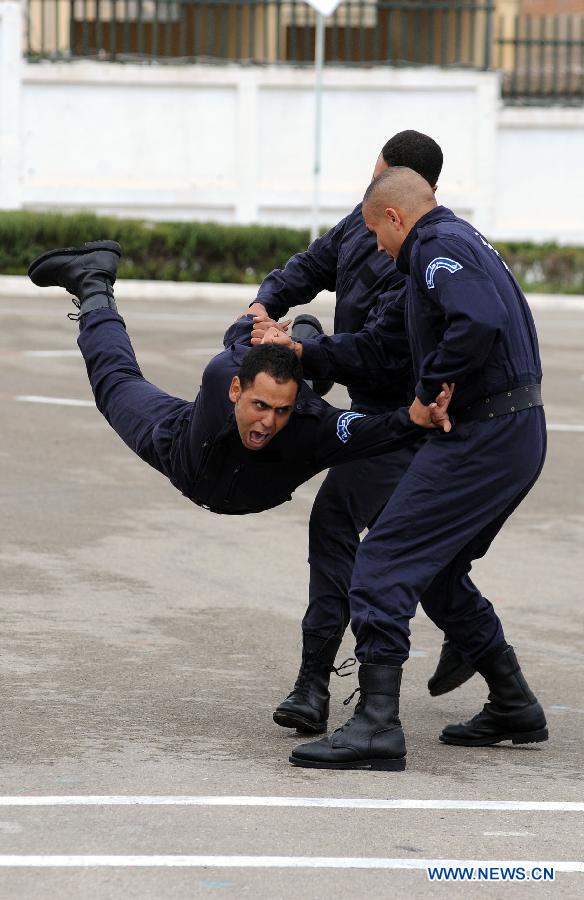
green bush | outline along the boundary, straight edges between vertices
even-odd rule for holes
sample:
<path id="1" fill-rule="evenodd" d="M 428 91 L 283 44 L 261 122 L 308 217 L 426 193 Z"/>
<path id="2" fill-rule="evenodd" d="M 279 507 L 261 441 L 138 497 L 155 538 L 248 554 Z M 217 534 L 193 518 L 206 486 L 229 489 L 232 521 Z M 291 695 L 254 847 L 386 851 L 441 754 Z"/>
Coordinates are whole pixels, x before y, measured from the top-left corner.
<path id="1" fill-rule="evenodd" d="M 86 241 L 102 238 L 117 240 L 122 245 L 123 257 L 118 276 L 128 278 L 183 281 L 258 283 L 274 268 L 280 266 L 293 254 L 306 248 L 309 237 L 307 231 L 261 226 L 238 226 L 209 223 L 157 223 L 98 216 L 90 213 L 69 214 L 18 212 L 1 212 L 0 217 L 0 274 L 25 274 L 30 260 L 52 247 L 78 245 Z"/>
<path id="2" fill-rule="evenodd" d="M 527 291 L 545 293 L 584 294 L 584 247 L 562 246 L 554 243 L 534 244 L 523 242 L 498 242 L 497 248 L 522 286 Z"/>
<path id="3" fill-rule="evenodd" d="M 124 253 L 119 272 L 120 277 L 161 280 L 246 283 L 258 283 L 274 268 L 282 266 L 291 255 L 306 248 L 309 237 L 307 231 L 280 227 L 224 225 L 213 223 L 157 223 L 97 216 L 91 213 L 66 214 L 22 212 L 0 212 L 0 274 L 25 274 L 30 261 L 48 248 L 75 245 L 102 237 L 119 241 Z M 522 242 L 508 242 L 495 245 L 526 291 L 584 294 L 584 248 L 559 246 L 551 243 L 538 245 Z"/>

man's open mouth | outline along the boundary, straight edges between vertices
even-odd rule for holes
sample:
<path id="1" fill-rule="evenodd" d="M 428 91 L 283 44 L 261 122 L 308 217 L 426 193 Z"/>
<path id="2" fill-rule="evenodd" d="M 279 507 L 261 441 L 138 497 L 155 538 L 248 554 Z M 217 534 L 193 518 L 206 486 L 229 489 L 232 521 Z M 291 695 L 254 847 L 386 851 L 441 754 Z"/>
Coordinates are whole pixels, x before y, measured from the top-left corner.
<path id="1" fill-rule="evenodd" d="M 253 430 L 249 432 L 250 443 L 257 447 L 261 447 L 267 440 L 270 434 Z"/>

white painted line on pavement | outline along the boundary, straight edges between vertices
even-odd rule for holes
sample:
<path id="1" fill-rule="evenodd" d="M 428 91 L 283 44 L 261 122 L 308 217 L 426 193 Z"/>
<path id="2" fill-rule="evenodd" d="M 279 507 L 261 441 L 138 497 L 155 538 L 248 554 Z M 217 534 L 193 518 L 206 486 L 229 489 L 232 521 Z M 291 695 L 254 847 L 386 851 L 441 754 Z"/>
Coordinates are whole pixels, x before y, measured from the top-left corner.
<path id="1" fill-rule="evenodd" d="M 181 355 L 196 355 L 209 356 L 209 358 L 221 352 L 221 348 L 218 346 L 211 348 L 191 348 L 181 349 L 175 352 Z"/>
<path id="2" fill-rule="evenodd" d="M 91 401 L 62 398 L 55 398 L 36 395 L 18 395 L 14 399 L 21 402 L 32 402 L 50 404 L 87 407 L 93 407 L 95 404 Z M 547 424 L 547 430 L 551 431 L 571 433 L 584 433 L 584 425 Z M 207 351 L 191 350 L 180 352 L 197 353 L 207 353 Z"/>
<path id="3" fill-rule="evenodd" d="M 584 425 L 568 424 L 547 424 L 547 430 L 550 431 L 570 433 L 584 433 Z"/>
<path id="4" fill-rule="evenodd" d="M 242 309 L 247 308 L 257 295 L 259 285 L 203 282 L 175 282 L 127 279 L 118 279 L 116 286 L 117 299 L 125 303 L 129 301 L 162 301 L 195 303 L 199 302 L 215 304 L 241 304 Z M 0 299 L 17 300 L 39 300 L 43 302 L 52 299 L 61 299 L 65 297 L 64 289 L 57 287 L 39 288 L 31 283 L 27 276 L 0 276 Z M 335 294 L 323 290 L 314 298 L 319 304 L 326 303 L 332 306 L 335 300 Z"/>
<path id="5" fill-rule="evenodd" d="M 17 395 L 14 399 L 19 402 L 37 403 L 80 407 L 95 407 L 94 401 L 65 398 L 49 397 L 34 395 Z"/>
<path id="6" fill-rule="evenodd" d="M 223 332 L 231 325 L 233 320 L 220 314 L 184 313 L 137 311 L 132 310 L 130 314 L 132 323 L 137 320 L 151 321 L 186 322 L 213 324 L 218 324 Z M 215 353 L 219 352 L 222 348 L 219 341 L 214 351 Z M 119 314 L 124 315 L 123 308 L 120 306 Z"/>
<path id="7" fill-rule="evenodd" d="M 483 834 L 485 836 L 516 836 L 520 837 L 527 836 L 533 836 L 534 832 L 524 831 L 484 831 Z"/>
<path id="8" fill-rule="evenodd" d="M 46 358 L 77 357 L 82 358 L 79 349 L 68 349 L 66 350 L 34 350 L 22 351 L 22 355 L 27 357 Z"/>
<path id="9" fill-rule="evenodd" d="M 271 796 L 221 796 L 155 795 L 50 795 L 26 796 L 8 795 L 0 797 L 0 807 L 113 806 L 192 806 L 316 808 L 333 809 L 382 809 L 498 811 L 512 811 L 584 812 L 584 802 L 491 800 L 447 800 L 330 798 Z"/>
<path id="10" fill-rule="evenodd" d="M 46 868 L 69 867 L 174 867 L 269 868 L 300 868 L 424 870 L 430 868 L 478 868 L 487 869 L 495 865 L 498 869 L 523 867 L 527 871 L 535 869 L 552 869 L 556 872 L 584 872 L 584 861 L 485 860 L 418 858 L 336 857 L 248 856 L 136 855 L 5 855 L 0 857 L 0 867 L 41 867 Z"/>
<path id="11" fill-rule="evenodd" d="M 65 350 L 32 350 L 20 351 L 21 356 L 32 358 L 63 358 L 76 357 L 82 360 L 80 349 L 67 349 Z M 221 350 L 219 343 L 213 347 L 191 348 L 181 349 L 174 352 L 183 355 L 198 355 L 211 357 L 218 354 Z"/>
<path id="12" fill-rule="evenodd" d="M 218 312 L 211 314 L 194 312 L 190 313 L 152 312 L 131 309 L 130 314 L 132 323 L 140 319 L 148 321 L 190 322 L 197 323 L 218 324 L 222 333 L 229 326 L 236 316 Z M 9 308 L 2 307 L 2 315 L 16 315 L 20 318 L 33 317 L 37 319 L 41 317 L 44 319 L 65 318 L 65 312 L 46 308 L 41 310 L 33 308 Z M 330 320 L 330 316 L 323 315 L 319 317 L 324 322 Z M 125 311 L 121 305 L 119 311 L 121 315 L 125 315 Z M 220 345 L 215 352 L 221 349 Z"/>
<path id="13" fill-rule="evenodd" d="M 544 294 L 534 294 L 530 293 L 526 295 L 529 306 L 533 309 L 551 310 L 555 312 L 564 311 L 584 311 L 584 297 L 576 295 Z"/>

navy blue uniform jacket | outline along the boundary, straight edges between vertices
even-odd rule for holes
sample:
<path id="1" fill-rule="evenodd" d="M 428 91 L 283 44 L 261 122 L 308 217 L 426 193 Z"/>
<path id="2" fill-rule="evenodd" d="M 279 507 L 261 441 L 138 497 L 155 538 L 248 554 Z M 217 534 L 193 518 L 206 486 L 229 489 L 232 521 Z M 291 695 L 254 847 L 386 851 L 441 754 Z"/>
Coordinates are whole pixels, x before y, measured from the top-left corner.
<path id="1" fill-rule="evenodd" d="M 361 415 L 332 407 L 305 385 L 301 388 L 296 405 L 289 422 L 263 450 L 246 450 L 240 439 L 231 402 L 228 397 L 228 388 L 250 346 L 252 319 L 249 315 L 230 326 L 224 337 L 225 350 L 212 359 L 205 369 L 200 391 L 188 414 L 182 416 L 177 433 L 170 435 L 170 458 L 167 473 L 173 484 L 189 499 L 215 512 L 234 514 L 251 513 L 274 507 L 289 499 L 296 488 L 319 472 L 333 465 L 389 452 L 416 442 L 424 432 L 410 422 L 406 408 L 378 415 Z"/>
<path id="2" fill-rule="evenodd" d="M 399 270 L 409 275 L 407 287 L 406 321 L 417 381 L 416 394 L 424 404 L 429 404 L 437 395 L 443 382 L 457 384 L 452 410 L 460 409 L 477 400 L 519 386 L 542 381 L 541 364 L 534 322 L 527 302 L 516 280 L 498 253 L 471 224 L 455 216 L 451 210 L 439 205 L 418 221 L 402 246 L 397 262 Z"/>
<path id="3" fill-rule="evenodd" d="M 419 220 L 404 242 L 397 263 L 403 275 L 410 275 L 403 293 L 396 297 L 381 298 L 376 310 L 377 316 L 359 332 L 303 342 L 302 362 L 306 372 L 317 377 L 327 377 L 338 371 L 337 380 L 362 377 L 374 384 L 381 383 L 388 373 L 407 370 L 398 329 L 399 319 L 404 313 L 416 380 L 415 393 L 425 405 L 429 403 L 440 393 L 442 382 L 456 382 L 456 391 L 450 409 L 453 413 L 483 397 L 525 384 L 541 382 L 541 365 L 534 322 L 527 302 L 517 282 L 497 252 L 475 228 L 444 207 L 438 206 Z"/>
<path id="4" fill-rule="evenodd" d="M 359 204 L 352 212 L 324 235 L 313 242 L 307 250 L 292 257 L 283 269 L 275 270 L 266 277 L 258 292 L 257 301 L 263 304 L 272 318 L 277 319 L 287 314 L 291 307 L 308 303 L 322 290 L 337 291 L 334 324 L 335 337 L 323 336 L 314 340 L 314 355 L 303 360 L 306 377 L 315 377 L 326 370 L 326 376 L 346 385 L 354 406 L 366 408 L 384 407 L 394 408 L 407 403 L 411 369 L 411 362 L 403 317 L 396 311 L 390 338 L 393 350 L 399 357 L 396 369 L 377 373 L 373 381 L 361 367 L 343 366 L 344 350 L 343 339 L 346 333 L 353 334 L 365 328 L 374 333 L 380 316 L 403 287 L 405 279 L 388 255 L 378 252 L 376 238 L 366 228 Z"/>

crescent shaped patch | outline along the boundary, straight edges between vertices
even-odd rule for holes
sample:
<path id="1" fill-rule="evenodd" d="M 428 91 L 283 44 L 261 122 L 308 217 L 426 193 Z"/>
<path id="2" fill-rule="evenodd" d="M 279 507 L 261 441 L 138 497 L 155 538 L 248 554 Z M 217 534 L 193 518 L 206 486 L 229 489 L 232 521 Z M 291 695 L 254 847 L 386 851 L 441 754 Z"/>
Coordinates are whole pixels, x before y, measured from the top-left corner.
<path id="1" fill-rule="evenodd" d="M 426 271 L 425 276 L 428 289 L 434 289 L 434 278 L 435 274 L 438 270 L 443 268 L 447 270 L 452 274 L 463 268 L 462 264 L 450 258 L 444 257 L 437 257 L 428 264 Z"/>
<path id="2" fill-rule="evenodd" d="M 349 428 L 350 424 L 356 419 L 365 417 L 365 414 L 348 411 L 340 415 L 337 421 L 337 436 L 344 444 L 350 439 L 351 435 Z"/>

